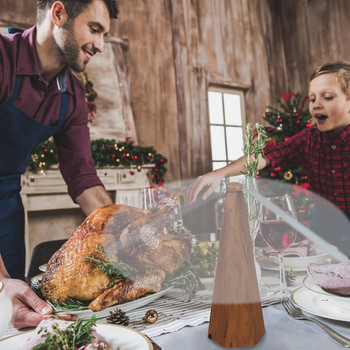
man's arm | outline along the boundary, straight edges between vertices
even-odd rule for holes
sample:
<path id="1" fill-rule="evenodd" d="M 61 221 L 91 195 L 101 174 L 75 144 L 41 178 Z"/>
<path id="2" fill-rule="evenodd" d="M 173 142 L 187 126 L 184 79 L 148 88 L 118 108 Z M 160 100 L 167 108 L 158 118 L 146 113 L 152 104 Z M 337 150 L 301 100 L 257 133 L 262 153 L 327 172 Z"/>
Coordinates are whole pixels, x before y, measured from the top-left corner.
<path id="1" fill-rule="evenodd" d="M 111 198 L 106 191 L 103 186 L 96 186 L 85 190 L 76 198 L 76 201 L 79 205 L 86 216 L 87 216 L 94 210 L 100 207 L 107 205 L 114 204 Z"/>

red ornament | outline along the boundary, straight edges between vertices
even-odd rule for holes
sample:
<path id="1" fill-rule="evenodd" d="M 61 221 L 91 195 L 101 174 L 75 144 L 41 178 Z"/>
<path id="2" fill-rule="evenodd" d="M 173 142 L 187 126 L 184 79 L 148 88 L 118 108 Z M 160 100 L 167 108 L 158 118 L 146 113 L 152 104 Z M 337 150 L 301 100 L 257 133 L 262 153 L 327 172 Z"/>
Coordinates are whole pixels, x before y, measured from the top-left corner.
<path id="1" fill-rule="evenodd" d="M 292 96 L 296 96 L 297 95 L 293 92 L 291 92 L 283 94 L 283 100 L 286 102 L 288 102 Z"/>
<path id="2" fill-rule="evenodd" d="M 305 128 L 312 128 L 313 126 L 313 124 L 309 122 L 308 123 L 307 122 L 305 126 L 307 127 Z"/>
<path id="3" fill-rule="evenodd" d="M 115 158 L 116 157 L 115 154 L 111 154 L 110 156 L 111 158 Z"/>
<path id="4" fill-rule="evenodd" d="M 134 175 L 136 173 L 134 171 L 130 171 L 130 175 Z"/>

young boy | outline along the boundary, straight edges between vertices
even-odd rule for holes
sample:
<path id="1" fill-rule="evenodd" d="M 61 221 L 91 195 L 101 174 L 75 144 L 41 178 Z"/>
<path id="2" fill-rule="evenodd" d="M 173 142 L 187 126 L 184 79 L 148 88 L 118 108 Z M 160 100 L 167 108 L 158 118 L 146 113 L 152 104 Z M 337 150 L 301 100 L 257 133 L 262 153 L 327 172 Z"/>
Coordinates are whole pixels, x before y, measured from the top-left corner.
<path id="1" fill-rule="evenodd" d="M 350 218 L 350 115 L 350 62 L 330 62 L 315 69 L 310 78 L 309 89 L 309 110 L 317 127 L 306 129 L 282 143 L 267 146 L 264 151 L 264 155 L 259 160 L 258 170 L 270 166 L 274 167 L 284 164 L 300 164 L 304 169 L 309 180 L 311 190 L 332 202 Z M 223 177 L 238 175 L 244 172 L 246 161 L 245 155 L 225 167 L 200 176 L 187 188 L 186 199 L 189 203 L 193 203 L 201 191 L 205 190 L 202 196 L 204 200 L 216 189 Z"/>

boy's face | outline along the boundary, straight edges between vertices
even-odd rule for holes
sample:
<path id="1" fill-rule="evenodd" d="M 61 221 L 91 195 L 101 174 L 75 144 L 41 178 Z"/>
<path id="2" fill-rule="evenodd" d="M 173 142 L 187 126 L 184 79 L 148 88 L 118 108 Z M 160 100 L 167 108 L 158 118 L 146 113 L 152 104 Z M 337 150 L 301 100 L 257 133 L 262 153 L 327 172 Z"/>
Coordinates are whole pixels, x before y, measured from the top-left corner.
<path id="1" fill-rule="evenodd" d="M 105 4 L 102 0 L 93 0 L 86 10 L 77 16 L 74 21 L 68 20 L 62 28 L 59 43 L 59 51 L 61 59 L 63 62 L 75 70 L 79 72 L 83 71 L 93 55 L 103 50 L 104 38 L 109 29 L 110 23 L 109 13 Z"/>
<path id="2" fill-rule="evenodd" d="M 314 121 L 315 121 L 318 128 L 321 132 L 331 131 L 340 129 L 350 124 L 350 101 L 342 90 L 340 85 L 336 78 L 335 74 L 323 74 L 312 80 L 309 86 L 309 109 Z"/>

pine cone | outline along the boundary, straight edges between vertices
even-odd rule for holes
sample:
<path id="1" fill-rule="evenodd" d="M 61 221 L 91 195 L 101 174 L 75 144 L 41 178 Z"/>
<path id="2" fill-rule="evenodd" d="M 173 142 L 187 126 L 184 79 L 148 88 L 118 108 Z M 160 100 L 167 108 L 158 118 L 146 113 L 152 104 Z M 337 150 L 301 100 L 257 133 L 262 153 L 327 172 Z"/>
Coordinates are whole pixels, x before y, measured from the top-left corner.
<path id="1" fill-rule="evenodd" d="M 120 325 L 127 326 L 129 325 L 129 316 L 127 316 L 125 312 L 118 308 L 117 307 L 114 311 L 110 311 L 109 314 L 106 319 L 108 323 L 112 323 Z"/>

